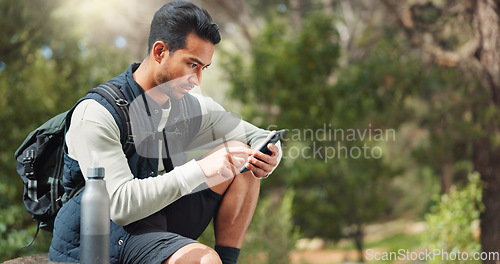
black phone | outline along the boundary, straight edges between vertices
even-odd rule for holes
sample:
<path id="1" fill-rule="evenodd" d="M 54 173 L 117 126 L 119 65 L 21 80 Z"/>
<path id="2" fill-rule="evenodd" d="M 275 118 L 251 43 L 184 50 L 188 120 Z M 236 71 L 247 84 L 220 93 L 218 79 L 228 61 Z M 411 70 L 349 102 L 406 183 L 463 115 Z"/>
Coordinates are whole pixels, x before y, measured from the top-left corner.
<path id="1" fill-rule="evenodd" d="M 269 143 L 276 144 L 277 141 L 281 139 L 286 132 L 286 130 L 282 129 L 284 130 L 274 131 L 273 131 L 267 140 L 260 145 L 259 144 L 258 150 L 263 153 L 269 155 L 272 153 L 267 147 L 267 146 Z M 241 173 L 248 171 L 250 170 L 246 168 L 246 166 L 249 162 L 247 161 L 240 170 L 240 174 Z"/>

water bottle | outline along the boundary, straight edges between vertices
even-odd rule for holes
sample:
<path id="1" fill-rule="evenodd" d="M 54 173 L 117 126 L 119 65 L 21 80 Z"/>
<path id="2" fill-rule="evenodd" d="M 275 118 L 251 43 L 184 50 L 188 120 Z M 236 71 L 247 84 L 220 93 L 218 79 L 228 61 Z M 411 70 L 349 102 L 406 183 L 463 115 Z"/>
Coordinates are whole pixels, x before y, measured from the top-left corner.
<path id="1" fill-rule="evenodd" d="M 97 159 L 97 155 L 93 151 L 94 161 L 94 165 L 88 169 L 87 173 L 88 177 L 82 196 L 81 203 L 81 220 L 80 233 L 81 237 L 80 250 L 80 263 L 85 264 L 108 264 L 110 256 L 109 250 L 110 238 L 110 205 L 109 196 L 105 185 L 104 176 L 105 172 L 103 167 L 99 167 Z"/>

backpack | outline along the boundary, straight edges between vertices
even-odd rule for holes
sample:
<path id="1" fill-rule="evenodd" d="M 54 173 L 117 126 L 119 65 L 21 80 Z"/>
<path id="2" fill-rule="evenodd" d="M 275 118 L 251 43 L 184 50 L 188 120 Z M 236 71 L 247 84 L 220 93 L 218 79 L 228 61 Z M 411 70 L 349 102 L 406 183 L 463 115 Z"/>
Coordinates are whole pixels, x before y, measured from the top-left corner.
<path id="1" fill-rule="evenodd" d="M 24 184 L 24 191 L 23 198 L 24 204 L 27 210 L 38 223 L 38 227 L 34 239 L 28 246 L 32 244 L 40 229 L 52 232 L 55 217 L 60 208 L 63 206 L 64 202 L 75 196 L 83 189 L 84 183 L 82 183 L 78 190 L 72 190 L 70 195 L 66 195 L 64 191 L 62 181 L 64 160 L 63 162 L 65 126 L 67 116 L 83 99 L 95 97 L 94 93 L 106 99 L 118 114 L 120 120 L 115 120 L 120 127 L 122 137 L 121 138 L 122 145 L 125 153 L 131 153 L 133 144 L 126 144 L 130 142 L 131 134 L 131 128 L 128 111 L 128 103 L 123 94 L 117 87 L 110 83 L 106 83 L 89 90 L 86 97 L 80 99 L 76 105 L 70 110 L 55 116 L 30 133 L 14 154 L 17 161 L 17 171 Z"/>

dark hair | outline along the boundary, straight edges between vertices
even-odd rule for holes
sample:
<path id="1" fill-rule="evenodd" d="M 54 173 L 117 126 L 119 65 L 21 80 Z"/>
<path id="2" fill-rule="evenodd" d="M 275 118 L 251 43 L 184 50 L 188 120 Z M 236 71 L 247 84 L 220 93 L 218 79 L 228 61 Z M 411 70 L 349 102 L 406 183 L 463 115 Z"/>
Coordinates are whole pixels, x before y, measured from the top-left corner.
<path id="1" fill-rule="evenodd" d="M 201 38 L 212 42 L 214 45 L 219 43 L 221 39 L 219 28 L 207 11 L 198 5 L 187 1 L 174 1 L 166 4 L 159 9 L 155 14 L 151 23 L 150 29 L 150 33 L 148 41 L 148 55 L 151 50 L 153 45 L 157 41 L 163 41 L 168 47 L 171 54 L 178 49 L 185 48 L 187 34 L 195 33 Z"/>

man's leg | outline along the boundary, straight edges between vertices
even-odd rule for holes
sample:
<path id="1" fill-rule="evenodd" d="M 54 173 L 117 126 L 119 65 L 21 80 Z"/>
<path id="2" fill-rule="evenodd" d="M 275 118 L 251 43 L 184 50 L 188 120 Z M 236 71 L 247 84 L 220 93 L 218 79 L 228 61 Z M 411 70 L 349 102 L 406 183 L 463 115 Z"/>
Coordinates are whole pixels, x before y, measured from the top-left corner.
<path id="1" fill-rule="evenodd" d="M 211 248 L 207 246 L 200 243 L 193 243 L 185 246 L 176 251 L 171 257 L 166 260 L 163 264 L 192 264 L 190 263 L 197 264 L 218 264 L 222 263 L 217 253 Z"/>
<path id="2" fill-rule="evenodd" d="M 223 198 L 214 220 L 215 227 L 216 245 L 240 248 L 243 243 L 245 234 L 253 216 L 258 200 L 260 189 L 260 180 L 256 179 L 249 171 L 235 177 L 223 194 Z M 220 185 L 212 188 L 215 192 L 220 193 L 217 189 Z"/>
<path id="3" fill-rule="evenodd" d="M 256 179 L 250 171 L 237 175 L 225 192 L 218 211 L 214 219 L 214 224 L 216 243 L 215 249 L 219 254 L 224 264 L 236 263 L 244 240 L 245 235 L 254 213 L 257 204 L 260 188 L 260 180 Z"/>
<path id="4" fill-rule="evenodd" d="M 221 260 L 215 250 L 194 240 L 208 224 L 222 198 L 222 197 L 211 206 L 208 200 L 213 199 L 217 195 L 209 190 L 208 195 L 212 194 L 214 197 L 209 197 L 205 194 L 201 193 L 193 194 L 190 199 L 180 199 L 167 207 L 173 206 L 171 212 L 165 209 L 145 218 L 131 224 L 125 227 L 130 236 L 123 245 L 123 249 L 120 253 L 120 263 L 157 263 L 168 264 L 185 263 L 222 264 Z M 213 208 L 201 213 L 205 214 L 198 219 L 194 219 L 190 212 L 187 213 L 179 208 L 186 206 L 195 205 L 199 203 L 202 208 L 210 207 Z M 190 230 L 197 227 L 196 234 L 183 234 L 186 230 Z M 180 221 L 172 221 L 172 217 L 178 217 L 175 219 Z M 200 222 L 201 217 L 206 219 Z M 204 197 L 208 202 L 203 202 Z M 194 209 L 193 213 L 199 210 Z"/>
<path id="5" fill-rule="evenodd" d="M 224 263 L 235 263 L 235 260 L 231 261 L 230 259 L 238 259 L 239 250 L 242 246 L 246 232 L 253 216 L 258 200 L 260 188 L 260 181 L 253 176 L 251 171 L 249 171 L 241 174 L 237 174 L 234 178 L 228 180 L 210 188 L 215 192 L 223 196 L 220 206 L 214 218 L 214 224 L 216 244 L 216 249 Z M 211 151 L 207 155 L 223 147 L 236 147 L 241 146 L 250 147 L 240 142 L 235 141 L 231 141 Z"/>
<path id="6" fill-rule="evenodd" d="M 196 243 L 186 245 L 174 253 L 164 264 L 187 263 L 218 263 L 225 263 L 236 263 L 240 249 L 243 243 L 244 237 L 252 218 L 257 204 L 260 188 L 260 180 L 256 179 L 249 171 L 245 173 L 236 175 L 235 177 L 224 180 L 221 183 L 211 187 L 211 190 L 223 196 L 217 212 L 214 218 L 214 224 L 217 253 L 212 249 L 205 245 Z M 242 146 L 250 147 L 240 142 L 234 141 L 230 141 L 217 147 L 205 155 L 206 156 L 222 148 Z"/>

